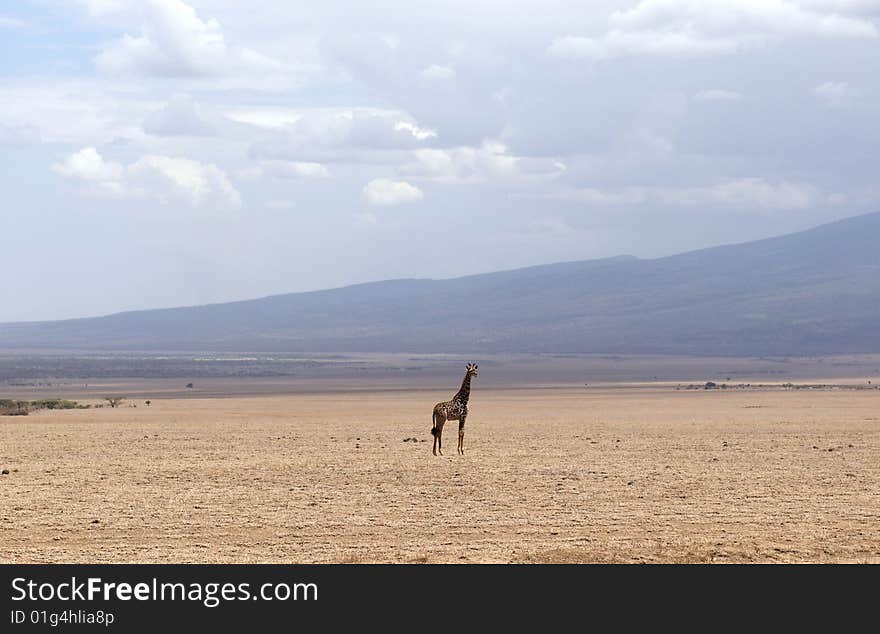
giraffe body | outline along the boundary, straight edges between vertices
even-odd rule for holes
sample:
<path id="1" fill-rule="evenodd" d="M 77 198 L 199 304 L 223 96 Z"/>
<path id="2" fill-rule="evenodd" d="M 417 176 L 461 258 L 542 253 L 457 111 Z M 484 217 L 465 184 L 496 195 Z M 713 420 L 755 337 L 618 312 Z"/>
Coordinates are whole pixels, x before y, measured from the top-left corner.
<path id="1" fill-rule="evenodd" d="M 464 455 L 463 443 L 465 422 L 468 414 L 468 406 L 471 378 L 477 375 L 478 366 L 474 364 L 468 364 L 465 376 L 460 389 L 450 401 L 441 402 L 436 404 L 433 409 L 432 418 L 433 425 L 431 431 L 434 438 L 433 454 L 437 455 L 438 451 L 442 456 L 442 437 L 443 427 L 446 421 L 453 420 L 459 421 L 459 434 L 457 450 L 459 454 Z"/>

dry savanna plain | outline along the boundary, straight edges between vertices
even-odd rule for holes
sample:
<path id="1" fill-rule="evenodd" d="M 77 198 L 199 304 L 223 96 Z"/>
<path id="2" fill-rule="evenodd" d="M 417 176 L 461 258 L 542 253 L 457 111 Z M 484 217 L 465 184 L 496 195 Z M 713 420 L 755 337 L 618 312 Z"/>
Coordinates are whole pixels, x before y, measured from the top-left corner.
<path id="1" fill-rule="evenodd" d="M 675 380 L 620 378 L 645 375 L 645 366 L 575 382 L 569 374 L 503 372 L 483 363 L 473 386 L 463 456 L 456 455 L 457 422 L 446 423 L 443 457 L 431 455 L 430 414 L 433 403 L 450 398 L 460 382 L 464 364 L 450 363 L 448 371 L 413 380 L 387 373 L 350 378 L 203 379 L 186 391 L 178 380 L 131 379 L 64 385 L 64 396 L 97 406 L 103 390 L 127 394 L 120 407 L 38 411 L 0 421 L 0 507 L 0 562 L 15 562 L 463 562 L 880 562 L 880 390 L 870 388 L 866 377 L 835 376 L 786 386 L 780 374 L 749 376 L 745 361 L 728 387 L 712 389 L 680 380 L 686 376 L 717 377 L 683 362 Z M 20 397 L 58 393 L 59 387 L 20 384 L 7 389 Z"/>

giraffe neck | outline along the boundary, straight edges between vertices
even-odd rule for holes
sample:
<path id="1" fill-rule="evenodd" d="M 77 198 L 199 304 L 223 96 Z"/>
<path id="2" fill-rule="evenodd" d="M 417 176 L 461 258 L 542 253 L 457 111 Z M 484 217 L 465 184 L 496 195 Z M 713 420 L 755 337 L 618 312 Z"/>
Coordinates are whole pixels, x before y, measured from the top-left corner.
<path id="1" fill-rule="evenodd" d="M 462 382 L 461 388 L 456 395 L 453 400 L 457 400 L 466 404 L 468 402 L 470 391 L 471 376 L 469 372 L 467 372 Z"/>

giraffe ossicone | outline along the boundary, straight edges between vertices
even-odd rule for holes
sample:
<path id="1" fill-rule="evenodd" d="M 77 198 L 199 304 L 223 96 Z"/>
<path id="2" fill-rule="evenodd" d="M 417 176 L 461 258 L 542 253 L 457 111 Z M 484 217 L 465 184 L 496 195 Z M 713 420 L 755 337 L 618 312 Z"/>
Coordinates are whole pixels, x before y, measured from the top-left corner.
<path id="1" fill-rule="evenodd" d="M 442 454 L 442 433 L 445 422 L 449 420 L 459 420 L 458 454 L 464 455 L 464 427 L 468 412 L 467 408 L 470 392 L 471 378 L 478 376 L 478 365 L 469 362 L 466 367 L 466 372 L 459 390 L 451 400 L 438 403 L 433 407 L 431 433 L 434 437 L 433 455 Z"/>

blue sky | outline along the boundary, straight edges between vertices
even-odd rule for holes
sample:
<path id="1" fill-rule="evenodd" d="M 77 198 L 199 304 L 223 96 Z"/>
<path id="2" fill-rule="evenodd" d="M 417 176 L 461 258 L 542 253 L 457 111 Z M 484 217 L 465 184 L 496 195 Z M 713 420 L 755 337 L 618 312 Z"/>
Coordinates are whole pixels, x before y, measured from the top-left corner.
<path id="1" fill-rule="evenodd" d="M 0 305 L 0 321 L 68 318 L 133 309 L 215 302 L 398 277 L 447 277 L 549 262 L 627 254 L 650 257 L 792 231 L 880 208 L 875 166 L 880 129 L 880 0 L 635 0 L 628 2 L 468 2 L 280 3 L 269 0 L 25 0 L 0 4 L 0 179 L 3 189 L 0 283 L 11 300 Z"/>

